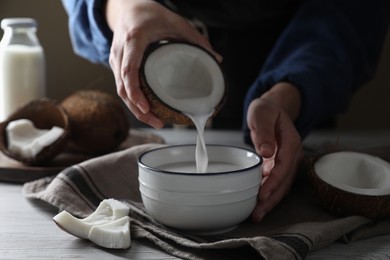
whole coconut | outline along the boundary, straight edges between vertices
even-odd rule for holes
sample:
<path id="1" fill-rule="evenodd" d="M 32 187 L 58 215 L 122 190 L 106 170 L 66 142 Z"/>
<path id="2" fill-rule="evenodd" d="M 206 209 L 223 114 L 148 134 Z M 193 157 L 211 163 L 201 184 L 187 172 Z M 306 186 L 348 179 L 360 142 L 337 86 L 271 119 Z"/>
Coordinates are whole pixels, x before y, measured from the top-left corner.
<path id="1" fill-rule="evenodd" d="M 130 124 L 125 111 L 120 102 L 112 96 L 101 91 L 95 90 L 84 90 L 78 91 L 64 99 L 61 104 L 69 116 L 71 128 L 71 146 L 80 152 L 91 155 L 96 155 L 111 152 L 121 144 L 128 136 Z"/>

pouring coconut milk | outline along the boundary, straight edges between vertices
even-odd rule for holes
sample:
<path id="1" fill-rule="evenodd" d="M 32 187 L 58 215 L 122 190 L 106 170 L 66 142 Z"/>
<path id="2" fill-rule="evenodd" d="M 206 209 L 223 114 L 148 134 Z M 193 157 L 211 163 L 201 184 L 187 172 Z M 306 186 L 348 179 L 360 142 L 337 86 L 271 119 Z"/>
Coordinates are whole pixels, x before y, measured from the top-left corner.
<path id="1" fill-rule="evenodd" d="M 202 48 L 191 44 L 179 42 L 170 42 L 164 41 L 150 47 L 146 52 L 143 62 L 141 66 L 142 70 L 140 75 L 141 83 L 141 87 L 147 97 L 151 102 L 151 111 L 165 121 L 178 124 L 194 124 L 198 133 L 196 151 L 196 168 L 198 173 L 205 173 L 208 169 L 208 156 L 204 136 L 205 127 L 208 119 L 219 110 L 223 103 L 226 93 L 225 78 L 218 63 L 211 54 Z"/>
<path id="2" fill-rule="evenodd" d="M 187 114 L 187 115 L 193 122 L 197 130 L 198 136 L 197 134 L 196 155 L 196 168 L 198 173 L 203 173 L 207 172 L 208 166 L 208 155 L 204 136 L 204 132 L 207 121 L 214 111 L 214 110 L 207 114 L 197 114 L 193 115 L 191 114 Z"/>

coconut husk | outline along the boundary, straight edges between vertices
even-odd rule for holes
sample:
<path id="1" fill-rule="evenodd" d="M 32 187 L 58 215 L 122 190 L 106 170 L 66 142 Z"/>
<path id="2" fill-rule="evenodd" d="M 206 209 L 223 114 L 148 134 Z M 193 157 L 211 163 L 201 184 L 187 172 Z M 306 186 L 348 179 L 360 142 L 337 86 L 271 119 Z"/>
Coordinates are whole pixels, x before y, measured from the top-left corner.
<path id="1" fill-rule="evenodd" d="M 120 102 L 112 96 L 99 90 L 83 90 L 78 91 L 64 99 L 60 104 L 64 109 L 68 113 L 71 127 L 70 146 L 78 151 L 82 153 L 93 155 L 103 154 L 114 150 L 127 138 L 130 126 L 130 123 L 125 111 Z"/>

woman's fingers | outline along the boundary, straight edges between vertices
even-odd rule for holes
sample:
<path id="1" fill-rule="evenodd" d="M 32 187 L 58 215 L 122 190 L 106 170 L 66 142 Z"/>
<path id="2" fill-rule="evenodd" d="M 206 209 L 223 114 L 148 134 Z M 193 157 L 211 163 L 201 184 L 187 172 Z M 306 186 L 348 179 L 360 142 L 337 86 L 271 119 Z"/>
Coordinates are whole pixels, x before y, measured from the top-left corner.
<path id="1" fill-rule="evenodd" d="M 263 182 L 258 195 L 259 200 L 252 214 L 252 220 L 257 223 L 280 202 L 286 195 L 289 191 L 295 178 L 297 167 L 301 159 L 302 149 L 299 135 L 289 117 L 280 107 L 270 101 L 259 98 L 252 102 L 248 110 L 248 123 L 251 133 L 251 137 L 257 152 L 264 157 L 263 172 Z"/>
<path id="2" fill-rule="evenodd" d="M 278 119 L 279 113 L 273 106 L 273 105 L 259 98 L 252 101 L 248 109 L 248 113 L 247 117 L 248 125 L 250 130 L 251 138 L 256 150 L 262 157 L 269 158 L 273 156 L 275 152 L 276 148 L 275 146 L 276 142 L 275 137 L 275 124 Z"/>
<path id="3" fill-rule="evenodd" d="M 107 10 L 107 19 L 114 34 L 110 56 L 110 64 L 114 74 L 116 82 L 118 95 L 119 95 L 137 119 L 154 127 L 159 128 L 163 126 L 163 122 L 150 112 L 150 104 L 140 87 L 139 76 L 139 72 L 144 53 L 149 44 L 160 40 L 171 39 L 179 39 L 198 44 L 213 53 L 215 53 L 207 39 L 202 35 L 183 18 L 159 4 L 153 1 L 148 1 L 138 0 L 136 1 L 110 1 Z M 215 54 L 216 58 L 221 60 L 220 55 Z"/>
<path id="4" fill-rule="evenodd" d="M 252 214 L 252 220 L 255 222 L 260 222 L 264 216 L 272 210 L 276 206 L 281 202 L 284 197 L 288 194 L 295 179 L 299 162 L 300 162 L 302 156 L 301 151 L 290 151 L 294 154 L 289 162 L 288 158 L 291 154 L 286 155 L 283 151 L 280 155 L 278 150 L 278 153 L 275 159 L 275 165 L 269 175 L 265 177 L 263 184 L 260 189 L 259 200 Z M 284 158 L 282 163 L 280 158 Z"/>
<path id="5" fill-rule="evenodd" d="M 124 48 L 124 54 L 122 59 L 121 72 L 121 76 L 124 86 L 127 97 L 142 113 L 146 114 L 150 111 L 149 103 L 140 88 L 139 77 L 139 71 L 144 51 L 145 51 L 146 45 L 142 40 L 132 39 L 127 39 Z"/>

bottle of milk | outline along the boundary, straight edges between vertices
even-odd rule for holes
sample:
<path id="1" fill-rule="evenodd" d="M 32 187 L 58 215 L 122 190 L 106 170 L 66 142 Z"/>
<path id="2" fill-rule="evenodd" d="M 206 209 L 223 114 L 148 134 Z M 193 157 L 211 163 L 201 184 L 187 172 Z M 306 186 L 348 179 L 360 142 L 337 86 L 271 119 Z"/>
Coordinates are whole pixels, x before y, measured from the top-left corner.
<path id="1" fill-rule="evenodd" d="M 1 27 L 4 31 L 3 37 L 0 43 L 0 122 L 3 121 L 18 108 L 32 100 L 45 96 L 45 82 L 46 80 L 44 52 L 36 34 L 37 28 L 37 23 L 34 19 L 28 18 L 9 18 L 1 20 Z"/>

